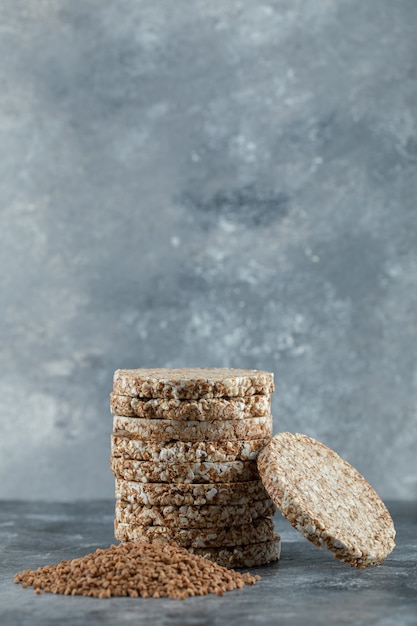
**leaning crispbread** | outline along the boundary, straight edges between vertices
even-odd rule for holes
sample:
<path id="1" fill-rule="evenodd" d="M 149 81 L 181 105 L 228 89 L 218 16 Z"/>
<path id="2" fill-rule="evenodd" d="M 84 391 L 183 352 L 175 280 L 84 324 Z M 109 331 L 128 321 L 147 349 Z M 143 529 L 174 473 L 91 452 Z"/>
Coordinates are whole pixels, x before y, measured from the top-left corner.
<path id="1" fill-rule="evenodd" d="M 164 482 L 169 483 L 208 483 L 250 481 L 255 480 L 259 477 L 256 461 L 231 461 L 222 463 L 200 462 L 168 462 L 138 461 L 113 457 L 111 461 L 111 468 L 115 476 L 131 481 L 158 483 Z"/>
<path id="2" fill-rule="evenodd" d="M 274 515 L 276 507 L 269 498 L 265 500 L 256 501 L 248 505 L 217 505 L 195 506 L 167 506 L 159 507 L 134 504 L 123 501 L 116 501 L 115 514 L 116 521 L 143 526 L 161 526 L 181 528 L 205 528 L 231 526 L 246 524 L 260 518 Z"/>
<path id="3" fill-rule="evenodd" d="M 134 416 L 151 419 L 162 419 L 208 421 L 218 420 L 243 419 L 253 416 L 262 416 L 270 413 L 271 403 L 270 395 L 257 394 L 249 396 L 230 398 L 205 398 L 190 400 L 155 398 L 142 398 L 126 396 L 110 393 L 110 409 L 113 414 L 134 417 Z"/>
<path id="4" fill-rule="evenodd" d="M 280 537 L 277 533 L 273 540 L 260 543 L 254 543 L 249 545 L 226 547 L 204 548 L 188 548 L 189 552 L 202 556 L 211 560 L 225 567 L 232 568 L 254 567 L 264 565 L 279 560 L 281 545 Z"/>
<path id="5" fill-rule="evenodd" d="M 274 379 L 272 373 L 255 370 L 224 368 L 194 368 L 188 369 L 156 368 L 154 369 L 136 369 L 130 370 L 122 369 L 116 370 L 113 380 L 113 391 L 118 394 L 132 397 L 159 398 L 192 399 L 247 396 L 255 394 L 270 394 L 274 389 Z"/>
<path id="6" fill-rule="evenodd" d="M 111 440 L 111 453 L 113 457 L 119 457 L 136 460 L 151 461 L 193 462 L 198 461 L 221 462 L 239 460 L 255 460 L 260 450 L 269 442 L 269 438 L 244 440 L 207 442 L 167 441 L 158 442 L 142 440 L 126 434 L 113 434 Z"/>
<path id="7" fill-rule="evenodd" d="M 113 416 L 113 427 L 114 433 L 122 431 L 130 433 L 143 440 L 164 441 L 178 440 L 183 441 L 221 441 L 269 438 L 272 434 L 272 416 L 253 417 L 241 420 L 191 421 L 179 421 L 159 419 L 148 419 L 133 417 Z"/>
<path id="8" fill-rule="evenodd" d="M 187 505 L 202 506 L 207 504 L 220 505 L 248 505 L 254 501 L 266 499 L 268 495 L 260 479 L 252 481 L 212 483 L 147 483 L 128 481 L 116 477 L 115 484 L 115 495 L 116 499 L 150 506 L 154 505 L 159 506 L 174 505 L 178 506 Z"/>
<path id="9" fill-rule="evenodd" d="M 123 541 L 138 541 L 142 540 L 153 541 L 174 541 L 181 546 L 198 548 L 209 547 L 235 546 L 274 540 L 274 524 L 272 518 L 262 518 L 249 524 L 219 528 L 199 528 L 189 529 L 171 528 L 159 526 L 138 526 L 115 521 L 114 526 L 116 539 Z"/>
<path id="10" fill-rule="evenodd" d="M 390 514 L 377 494 L 359 472 L 324 444 L 302 434 L 278 433 L 260 453 L 257 460 L 260 475 L 267 491 L 284 515 L 298 531 L 317 546 L 325 546 L 333 552 L 334 556 L 352 566 L 363 567 L 380 563 L 394 548 L 395 529 Z"/>

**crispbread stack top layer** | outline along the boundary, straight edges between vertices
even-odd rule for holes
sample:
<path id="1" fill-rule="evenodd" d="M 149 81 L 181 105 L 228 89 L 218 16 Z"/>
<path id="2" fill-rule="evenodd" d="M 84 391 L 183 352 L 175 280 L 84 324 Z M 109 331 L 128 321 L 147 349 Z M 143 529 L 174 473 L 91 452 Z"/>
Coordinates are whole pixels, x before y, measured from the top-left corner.
<path id="1" fill-rule="evenodd" d="M 224 368 L 157 368 L 153 369 L 120 369 L 115 372 L 113 382 L 113 391 L 117 394 L 134 397 L 149 398 L 199 399 L 205 398 L 250 396 L 256 394 L 270 394 L 274 389 L 274 379 L 272 373 L 255 370 Z"/>
<path id="2" fill-rule="evenodd" d="M 395 529 L 389 512 L 374 490 L 358 471 L 325 445 L 305 435 L 279 432 L 260 453 L 257 460 L 260 475 L 268 493 L 291 524 L 315 545 L 328 547 L 337 558 L 353 566 L 362 567 L 380 563 L 394 548 Z"/>

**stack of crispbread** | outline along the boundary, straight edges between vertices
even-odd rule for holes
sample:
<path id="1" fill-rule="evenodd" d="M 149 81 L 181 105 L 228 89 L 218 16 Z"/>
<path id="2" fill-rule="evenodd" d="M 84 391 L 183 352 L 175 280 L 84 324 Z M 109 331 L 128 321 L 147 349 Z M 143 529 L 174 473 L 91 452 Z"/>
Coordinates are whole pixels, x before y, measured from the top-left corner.
<path id="1" fill-rule="evenodd" d="M 272 434 L 271 397 L 274 387 L 273 374 L 255 370 L 194 368 L 190 369 L 151 369 L 117 370 L 114 376 L 114 385 L 110 400 L 113 419 L 111 466 L 116 479 L 116 506 L 115 537 L 121 541 L 160 540 L 174 541 L 194 553 L 200 554 L 228 567 L 250 567 L 278 560 L 280 552 L 280 537 L 274 533 L 273 516 L 275 508 L 260 479 L 256 461 L 258 452 L 268 444 Z"/>

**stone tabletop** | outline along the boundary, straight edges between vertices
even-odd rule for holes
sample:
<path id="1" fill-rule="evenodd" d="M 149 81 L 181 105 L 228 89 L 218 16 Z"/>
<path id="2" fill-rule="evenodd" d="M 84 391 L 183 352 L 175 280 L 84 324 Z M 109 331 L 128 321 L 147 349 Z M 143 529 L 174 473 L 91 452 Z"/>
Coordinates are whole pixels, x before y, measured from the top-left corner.
<path id="1" fill-rule="evenodd" d="M 113 501 L 81 502 L 62 504 L 0 501 L 0 626 L 17 625 L 101 625 L 136 624 L 213 626 L 254 624 L 258 625 L 348 624 L 388 626 L 417 625 L 417 507 L 414 503 L 398 502 L 388 503 L 397 529 L 397 547 L 381 566 L 358 571 L 336 561 L 327 551 L 317 549 L 298 535 L 280 515 L 276 514 L 276 526 L 282 537 L 282 557 L 279 563 L 256 569 L 263 579 L 255 586 L 228 593 L 222 597 L 210 596 L 190 598 L 186 600 L 114 598 L 103 600 L 47 594 L 35 595 L 31 588 L 25 589 L 13 584 L 14 572 L 80 556 L 115 542 L 113 534 Z"/>

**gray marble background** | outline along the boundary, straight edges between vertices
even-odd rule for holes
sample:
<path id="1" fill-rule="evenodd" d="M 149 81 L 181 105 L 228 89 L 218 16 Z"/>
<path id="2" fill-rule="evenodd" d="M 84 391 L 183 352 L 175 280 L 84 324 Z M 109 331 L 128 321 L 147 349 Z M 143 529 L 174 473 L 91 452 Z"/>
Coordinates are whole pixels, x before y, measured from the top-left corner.
<path id="1" fill-rule="evenodd" d="M 0 338 L 0 497 L 55 499 L 113 497 L 113 481 L 109 466 L 110 417 L 108 402 L 114 368 L 149 366 L 228 366 L 274 370 L 278 386 L 273 405 L 275 429 L 305 432 L 330 445 L 362 471 L 384 498 L 417 497 L 417 2 L 413 0 L 274 0 L 268 1 L 170 0 L 2 0 L 0 4 L 0 277 L 1 315 Z"/>

